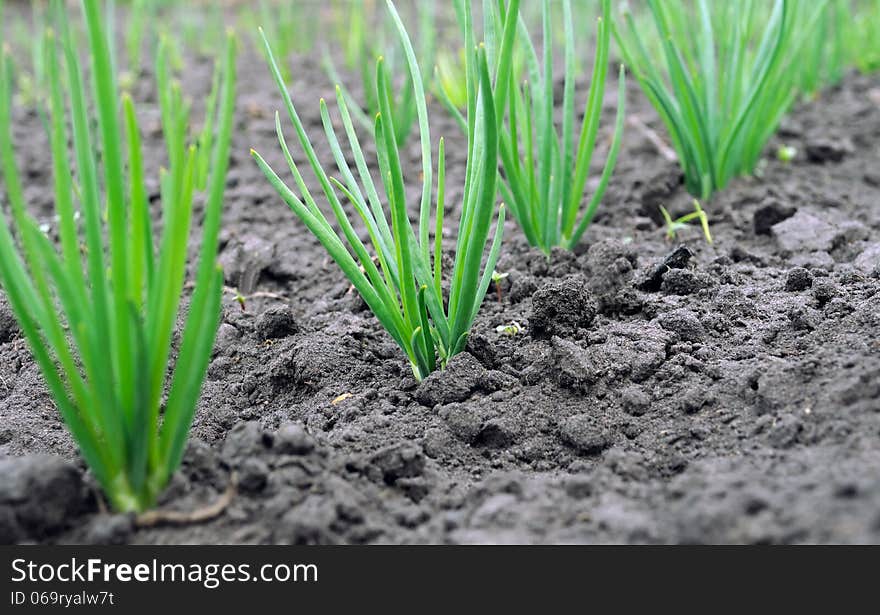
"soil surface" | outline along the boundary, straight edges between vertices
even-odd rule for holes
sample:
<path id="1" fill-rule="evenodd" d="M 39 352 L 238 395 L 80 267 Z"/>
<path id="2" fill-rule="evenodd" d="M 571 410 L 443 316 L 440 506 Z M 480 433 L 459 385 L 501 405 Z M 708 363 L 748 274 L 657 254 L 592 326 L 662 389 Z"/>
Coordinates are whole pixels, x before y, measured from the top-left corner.
<path id="1" fill-rule="evenodd" d="M 221 257 L 229 285 L 247 296 L 244 310 L 230 292 L 183 467 L 162 498 L 162 508 L 189 512 L 217 501 L 235 475 L 238 489 L 224 514 L 207 523 L 139 528 L 131 516 L 107 514 L 63 425 L 5 302 L 0 298 L 0 542 L 116 543 L 880 543 L 880 79 L 849 75 L 840 86 L 795 110 L 770 148 L 758 178 L 739 179 L 707 204 L 714 244 L 708 245 L 697 225 L 667 241 L 657 205 L 681 214 L 691 209 L 676 166 L 658 153 L 648 131 L 664 129 L 632 81 L 628 85 L 628 111 L 644 128 L 629 125 L 617 170 L 595 222 L 576 251 L 545 256 L 529 248 L 513 223 L 508 223 L 498 270 L 510 275 L 487 295 L 466 351 L 419 385 L 401 354 L 319 245 L 274 192 L 247 154 L 253 146 L 281 171 L 284 163 L 274 135 L 274 111 L 282 104 L 262 60 L 249 50 L 242 53 L 235 139 L 225 207 Z M 30 204 L 42 223 L 53 224 L 49 149 L 37 114 L 18 108 L 15 129 Z M 320 127 L 318 97 L 334 98 L 331 85 L 315 62 L 295 63 L 293 97 L 323 161 L 333 164 Z M 439 106 L 431 105 L 433 139 L 446 136 L 449 228 L 455 227 L 464 170 L 464 140 Z M 152 77 L 145 72 L 135 91 L 152 177 L 163 159 Z M 211 63 L 192 61 L 182 80 L 199 109 L 210 83 Z M 414 204 L 417 199 L 418 143 L 414 138 L 405 150 Z M 609 86 L 600 148 L 606 148 L 616 101 L 613 81 Z M 772 154 L 781 142 L 798 150 L 794 161 L 783 164 Z"/>

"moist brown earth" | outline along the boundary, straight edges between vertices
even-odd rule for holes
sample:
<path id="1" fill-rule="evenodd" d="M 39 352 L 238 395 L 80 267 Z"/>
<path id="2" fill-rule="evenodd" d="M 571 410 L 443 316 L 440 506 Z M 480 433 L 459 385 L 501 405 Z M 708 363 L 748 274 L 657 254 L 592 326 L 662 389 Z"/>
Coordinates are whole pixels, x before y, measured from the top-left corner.
<path id="1" fill-rule="evenodd" d="M 160 501 L 163 508 L 190 512 L 216 501 L 236 474 L 238 491 L 223 515 L 202 524 L 138 529 L 131 516 L 107 514 L 4 302 L 0 299 L 0 542 L 60 543 L 880 543 L 880 81 L 853 74 L 817 100 L 797 106 L 770 147 L 757 177 L 738 180 L 706 204 L 715 243 L 708 245 L 697 225 L 667 241 L 657 205 L 681 215 L 691 209 L 677 166 L 660 156 L 644 129 L 629 126 L 617 169 L 597 219 L 575 252 L 555 251 L 549 259 L 527 245 L 514 224 L 508 222 L 498 271 L 510 274 L 485 299 L 466 351 L 419 385 L 396 347 L 316 241 L 279 199 L 248 155 L 253 146 L 280 170 L 284 165 L 274 134 L 274 113 L 281 101 L 261 58 L 242 53 L 234 148 L 226 196 L 221 256 L 229 285 L 247 297 L 243 308 L 230 291 L 184 463 Z M 49 148 L 37 114 L 18 108 L 14 128 L 29 201 L 41 222 L 53 225 Z M 314 61 L 294 64 L 293 97 L 324 163 L 333 165 L 321 131 L 317 99 L 334 100 L 331 85 Z M 467 148 L 454 123 L 432 102 L 432 137 L 446 136 L 449 229 L 456 225 Z M 151 75 L 144 73 L 135 90 L 152 176 L 164 160 Z M 199 110 L 210 83 L 211 63 L 205 60 L 191 64 L 182 80 Z M 632 82 L 628 84 L 628 112 L 662 136 L 663 128 Z M 404 151 L 414 203 L 418 192 L 418 142 L 413 138 Z M 594 167 L 600 169 L 615 106 L 613 82 L 608 88 L 605 125 Z M 798 149 L 792 163 L 779 162 L 773 153 L 782 142 Z"/>

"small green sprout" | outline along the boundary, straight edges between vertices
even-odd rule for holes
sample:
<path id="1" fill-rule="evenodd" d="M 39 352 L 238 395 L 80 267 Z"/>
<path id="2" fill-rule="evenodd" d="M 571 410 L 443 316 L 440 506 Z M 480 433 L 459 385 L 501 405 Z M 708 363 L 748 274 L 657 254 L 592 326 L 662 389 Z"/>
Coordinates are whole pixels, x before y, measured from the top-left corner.
<path id="1" fill-rule="evenodd" d="M 247 310 L 246 303 L 246 299 L 239 289 L 235 289 L 235 301 L 239 304 L 241 312 L 246 312 Z"/>
<path id="2" fill-rule="evenodd" d="M 708 244 L 712 244 L 713 240 L 709 228 L 708 217 L 696 199 L 693 199 L 694 212 L 689 213 L 674 220 L 664 206 L 660 205 L 659 208 L 663 216 L 666 223 L 666 236 L 668 240 L 673 240 L 679 231 L 683 229 L 692 221 L 696 219 L 700 221 L 704 236 Z"/>
<path id="3" fill-rule="evenodd" d="M 524 328 L 516 321 L 513 321 L 509 323 L 504 325 L 500 325 L 496 327 L 496 332 L 504 336 L 511 337 L 518 335 L 524 332 Z"/>
<path id="4" fill-rule="evenodd" d="M 798 151 L 796 147 L 785 145 L 780 145 L 777 150 L 777 159 L 785 163 L 791 162 L 797 155 Z"/>
<path id="5" fill-rule="evenodd" d="M 494 270 L 493 271 L 491 276 L 491 280 L 495 285 L 498 303 L 502 303 L 502 290 L 500 284 L 501 280 L 505 279 L 509 276 L 509 272 L 501 273 Z"/>

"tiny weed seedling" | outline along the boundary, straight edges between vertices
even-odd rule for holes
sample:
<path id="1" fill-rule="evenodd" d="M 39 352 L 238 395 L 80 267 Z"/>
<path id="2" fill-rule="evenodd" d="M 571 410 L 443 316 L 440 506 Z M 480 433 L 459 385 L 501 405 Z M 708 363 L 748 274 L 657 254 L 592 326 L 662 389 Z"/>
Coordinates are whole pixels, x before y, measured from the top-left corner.
<path id="1" fill-rule="evenodd" d="M 792 161 L 796 157 L 798 152 L 797 148 L 790 146 L 784 145 L 780 145 L 777 150 L 777 159 L 782 162 L 787 163 Z"/>
<path id="2" fill-rule="evenodd" d="M 415 52 L 404 25 L 391 0 L 385 2 L 403 49 L 417 111 L 422 158 L 422 183 L 417 232 L 413 230 L 407 212 L 407 194 L 397 141 L 385 67 L 381 58 L 376 69 L 376 96 L 380 106 L 373 125 L 384 200 L 380 197 L 356 134 L 346 98 L 337 88 L 337 107 L 355 166 L 354 171 L 344 155 L 325 102 L 319 103 L 325 133 L 342 180 L 331 178 L 323 168 L 295 108 L 268 41 L 263 39 L 269 64 L 301 146 L 331 208 L 340 231 L 335 230 L 317 204 L 289 150 L 278 113 L 275 120 L 278 139 L 299 193 L 292 191 L 258 153 L 252 152 L 257 164 L 290 208 L 318 239 L 410 361 L 413 374 L 419 381 L 464 348 L 471 325 L 487 292 L 500 247 L 504 208 L 496 208 L 498 131 L 497 117 L 503 112 L 503 99 L 495 98 L 485 47 L 472 47 L 467 56 L 468 92 L 468 150 L 464 190 L 448 299 L 443 294 L 442 245 L 446 188 L 444 141 L 439 142 L 435 204 L 432 208 L 434 169 L 424 87 Z M 497 75 L 507 75 L 515 31 L 518 0 L 512 1 Z M 372 250 L 360 239 L 338 193 L 342 193 L 365 226 Z M 435 213 L 433 250 L 429 239 L 432 209 Z M 498 213 L 494 238 L 486 256 L 492 223 Z"/>
<path id="3" fill-rule="evenodd" d="M 699 220 L 705 238 L 708 244 L 713 243 L 708 221 L 708 217 L 696 199 L 693 199 L 693 203 L 694 211 L 684 215 L 674 220 L 664 206 L 660 205 L 659 208 L 666 224 L 666 238 L 671 241 L 676 237 L 677 233 L 694 220 Z"/>
<path id="4" fill-rule="evenodd" d="M 186 115 L 167 105 L 178 102 L 167 81 L 159 79 L 164 134 L 169 156 L 168 170 L 160 175 L 163 229 L 155 241 L 145 182 L 139 128 L 131 97 L 119 97 L 110 51 L 110 39 L 98 1 L 83 0 L 92 86 L 88 87 L 61 3 L 54 3 L 53 21 L 60 33 L 45 35 L 45 53 L 55 205 L 59 221 L 60 253 L 28 213 L 11 135 L 12 60 L 5 53 L 0 64 L 0 165 L 12 221 L 0 211 L 0 278 L 18 322 L 60 412 L 83 457 L 116 511 L 141 511 L 152 506 L 181 461 L 219 320 L 223 276 L 215 261 L 232 130 L 235 45 L 232 36 L 227 39 L 216 135 L 212 148 L 200 253 L 194 289 L 181 333 L 175 365 L 169 376 L 169 358 L 185 276 L 198 158 L 195 147 L 186 145 Z M 74 160 L 68 160 L 68 107 Z M 159 73 L 169 62 L 160 50 Z M 89 108 L 96 112 L 95 133 Z"/>
<path id="5" fill-rule="evenodd" d="M 496 326 L 496 333 L 497 333 L 506 337 L 513 337 L 520 334 L 524 332 L 524 328 L 516 321 L 513 321 L 507 324 Z"/>
<path id="6" fill-rule="evenodd" d="M 492 271 L 491 280 L 495 287 L 497 299 L 498 303 L 501 304 L 503 300 L 503 295 L 501 285 L 501 281 L 505 279 L 509 276 L 509 273 L 500 273 L 496 271 Z"/>

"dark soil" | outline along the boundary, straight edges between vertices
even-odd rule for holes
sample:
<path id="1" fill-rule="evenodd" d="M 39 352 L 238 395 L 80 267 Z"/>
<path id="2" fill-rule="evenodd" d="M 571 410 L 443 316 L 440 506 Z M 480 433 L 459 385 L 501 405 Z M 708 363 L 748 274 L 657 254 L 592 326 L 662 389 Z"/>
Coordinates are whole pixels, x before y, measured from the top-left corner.
<path id="1" fill-rule="evenodd" d="M 696 225 L 668 243 L 656 205 L 684 214 L 691 207 L 676 166 L 660 156 L 642 130 L 629 128 L 613 183 L 593 226 L 575 253 L 555 252 L 550 259 L 529 248 L 514 225 L 508 224 L 498 270 L 510 274 L 485 300 L 466 352 L 418 385 L 401 354 L 321 248 L 275 194 L 247 154 L 252 145 L 280 169 L 284 165 L 274 137 L 273 114 L 281 101 L 261 60 L 249 52 L 242 56 L 236 133 L 226 201 L 221 257 L 229 284 L 247 296 L 244 311 L 230 292 L 183 468 L 163 496 L 162 507 L 187 511 L 213 503 L 237 474 L 238 492 L 223 516 L 201 525 L 136 529 L 131 517 L 100 513 L 99 499 L 3 301 L 0 308 L 0 541 L 114 543 L 692 543 L 880 543 L 880 81 L 851 74 L 839 87 L 791 114 L 756 178 L 740 179 L 706 205 L 716 243 L 708 245 Z M 19 109 L 15 130 L 33 212 L 51 225 L 50 154 L 37 115 Z M 317 100 L 334 94 L 320 68 L 307 62 L 296 66 L 293 96 L 323 160 L 333 164 L 320 129 Z M 464 170 L 464 141 L 440 107 L 432 107 L 433 137 L 446 136 L 451 224 L 455 223 Z M 152 169 L 163 160 L 152 80 L 145 76 L 136 93 Z M 192 64 L 183 81 L 199 107 L 210 82 L 210 62 Z M 628 110 L 662 135 L 662 126 L 631 82 Z M 797 147 L 797 159 L 785 165 L 771 154 L 779 142 Z M 405 152 L 416 183 L 418 146 L 414 139 Z M 615 86 L 609 84 L 606 111 L 613 118 Z M 496 329 L 514 322 L 521 330 L 513 336 Z"/>

